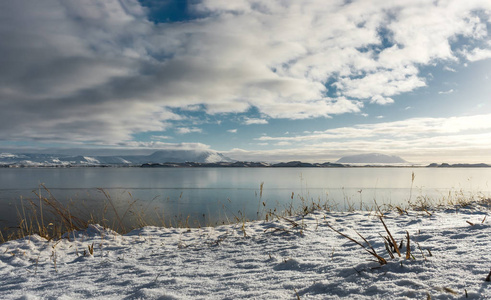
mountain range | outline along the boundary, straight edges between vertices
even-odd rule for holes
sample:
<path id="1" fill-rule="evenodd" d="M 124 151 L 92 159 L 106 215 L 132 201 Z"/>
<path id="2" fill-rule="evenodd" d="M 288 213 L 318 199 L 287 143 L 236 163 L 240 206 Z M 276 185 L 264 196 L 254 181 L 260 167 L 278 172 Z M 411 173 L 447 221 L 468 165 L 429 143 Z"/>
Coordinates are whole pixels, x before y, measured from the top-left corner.
<path id="1" fill-rule="evenodd" d="M 400 157 L 375 153 L 347 156 L 341 158 L 335 162 L 313 163 L 294 161 L 274 163 L 245 161 L 238 161 L 225 156 L 221 153 L 211 150 L 160 150 L 150 154 L 130 155 L 77 155 L 62 153 L 53 154 L 33 153 L 0 153 L 0 167 L 72 167 L 123 166 L 146 167 L 251 167 L 295 168 L 300 167 L 305 168 L 362 167 L 371 166 L 375 167 L 384 166 L 406 166 L 413 165 Z M 426 167 L 442 168 L 449 167 L 453 168 L 458 167 L 491 167 L 491 165 L 485 164 L 455 164 L 451 165 L 446 163 L 439 164 L 433 163 Z"/>
<path id="2" fill-rule="evenodd" d="M 25 153 L 24 154 L 0 153 L 0 165 L 44 166 L 89 166 L 112 165 L 137 165 L 148 164 L 171 163 L 183 163 L 187 162 L 206 163 L 232 162 L 233 160 L 216 151 L 204 150 L 160 150 L 148 155 L 134 155 L 112 156 L 90 156 L 74 155 Z"/>

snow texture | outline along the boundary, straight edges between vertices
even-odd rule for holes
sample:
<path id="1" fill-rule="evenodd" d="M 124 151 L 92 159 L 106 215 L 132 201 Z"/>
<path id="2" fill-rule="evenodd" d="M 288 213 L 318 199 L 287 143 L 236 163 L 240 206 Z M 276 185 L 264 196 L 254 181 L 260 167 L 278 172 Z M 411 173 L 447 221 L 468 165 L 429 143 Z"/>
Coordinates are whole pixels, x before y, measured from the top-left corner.
<path id="1" fill-rule="evenodd" d="M 425 212 L 409 211 L 407 215 L 390 212 L 385 215 L 384 220 L 398 244 L 409 232 L 413 259 L 405 259 L 406 247 L 401 247 L 402 257 L 390 259 L 381 236 L 387 235 L 382 223 L 374 212 L 330 212 L 318 211 L 302 217 L 281 218 L 273 221 L 257 221 L 211 228 L 189 229 L 146 227 L 121 235 L 97 225 L 91 225 L 84 231 L 70 233 L 64 239 L 48 241 L 36 235 L 0 244 L 0 299 L 7 299 L 293 299 L 335 299 L 341 298 L 358 299 L 427 299 L 428 295 L 433 299 L 463 299 L 482 299 L 491 297 L 491 283 L 484 280 L 491 269 L 491 234 L 489 207 L 476 204 L 465 208 L 455 207 L 434 211 L 431 216 Z M 361 234 L 388 263 L 380 266 L 370 254 L 354 243 L 330 229 L 328 225 L 362 242 L 354 230 Z M 93 244 L 93 256 L 88 250 Z"/>

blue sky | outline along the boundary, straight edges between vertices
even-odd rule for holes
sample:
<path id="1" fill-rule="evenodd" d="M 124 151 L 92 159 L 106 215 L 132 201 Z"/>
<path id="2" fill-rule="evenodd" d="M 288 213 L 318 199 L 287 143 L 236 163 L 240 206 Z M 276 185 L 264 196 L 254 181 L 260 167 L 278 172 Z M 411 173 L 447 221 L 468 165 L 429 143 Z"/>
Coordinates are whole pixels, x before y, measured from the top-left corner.
<path id="1" fill-rule="evenodd" d="M 333 161 L 345 155 L 375 152 L 400 156 L 411 162 L 491 162 L 491 2 L 478 0 L 460 1 L 391 1 L 195 0 L 39 1 L 0 1 L 0 150 L 13 152 L 50 151 L 54 149 L 77 149 L 85 153 L 100 149 L 111 149 L 116 154 L 124 151 L 149 152 L 161 149 L 203 149 L 220 151 L 233 159 L 271 161 Z"/>

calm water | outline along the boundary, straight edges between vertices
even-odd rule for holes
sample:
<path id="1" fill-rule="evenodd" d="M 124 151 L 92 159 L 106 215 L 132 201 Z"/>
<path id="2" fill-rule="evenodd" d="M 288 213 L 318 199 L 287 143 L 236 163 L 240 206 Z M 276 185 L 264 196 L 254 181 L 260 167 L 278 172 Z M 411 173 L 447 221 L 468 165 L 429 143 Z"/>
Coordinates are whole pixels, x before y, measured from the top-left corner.
<path id="1" fill-rule="evenodd" d="M 16 169 L 0 168 L 0 227 L 10 226 L 15 222 L 17 213 L 29 200 L 39 202 L 35 193 L 41 192 L 42 196 L 48 196 L 47 192 L 39 188 L 40 184 L 44 184 L 57 200 L 71 206 L 71 210 L 100 216 L 105 206 L 109 205 L 107 198 L 98 188 L 103 188 L 121 214 L 127 213 L 125 218 L 132 219 L 143 212 L 146 219 L 163 220 L 167 224 L 182 216 L 190 216 L 192 226 L 213 224 L 243 216 L 253 220 L 266 209 L 273 208 L 282 209 L 292 204 L 296 207 L 302 200 L 328 202 L 336 209 L 343 210 L 353 207 L 357 209 L 372 206 L 375 198 L 378 204 L 407 204 L 410 197 L 413 202 L 421 195 L 435 200 L 457 194 L 490 196 L 491 168 L 460 168 L 446 169 L 424 168 L 236 168 L 64 168 L 57 169 L 31 168 Z M 412 171 L 416 176 L 411 190 Z M 264 181 L 262 193 L 259 187 Z M 108 210 L 106 217 L 112 213 Z"/>

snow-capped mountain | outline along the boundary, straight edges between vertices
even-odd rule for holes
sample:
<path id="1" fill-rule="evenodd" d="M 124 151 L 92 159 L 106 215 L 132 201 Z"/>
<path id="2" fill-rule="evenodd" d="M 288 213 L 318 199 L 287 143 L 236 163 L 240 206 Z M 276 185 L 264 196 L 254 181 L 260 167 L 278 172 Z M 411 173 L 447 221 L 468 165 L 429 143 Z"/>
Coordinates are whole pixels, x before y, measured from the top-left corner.
<path id="1" fill-rule="evenodd" d="M 351 164 L 398 164 L 409 163 L 398 156 L 394 156 L 381 154 L 377 153 L 371 153 L 369 154 L 364 154 L 348 156 L 344 156 L 337 161 L 337 163 Z"/>
<path id="2" fill-rule="evenodd" d="M 93 166 L 102 165 L 136 165 L 150 163 L 181 163 L 188 162 L 205 163 L 228 162 L 232 162 L 233 160 L 217 152 L 209 150 L 160 150 L 148 155 L 103 156 L 92 156 L 53 154 L 41 154 L 25 153 L 21 154 L 5 153 L 0 153 L 0 165 L 14 165 L 37 166 L 54 166 L 83 165 Z"/>
<path id="3" fill-rule="evenodd" d="M 165 150 L 161 151 L 158 151 L 144 158 L 146 159 L 145 163 L 155 163 L 172 162 L 176 163 L 189 162 L 210 163 L 223 162 L 229 162 L 234 161 L 227 157 L 226 157 L 220 153 L 213 151 L 206 151 L 184 150 Z"/>

